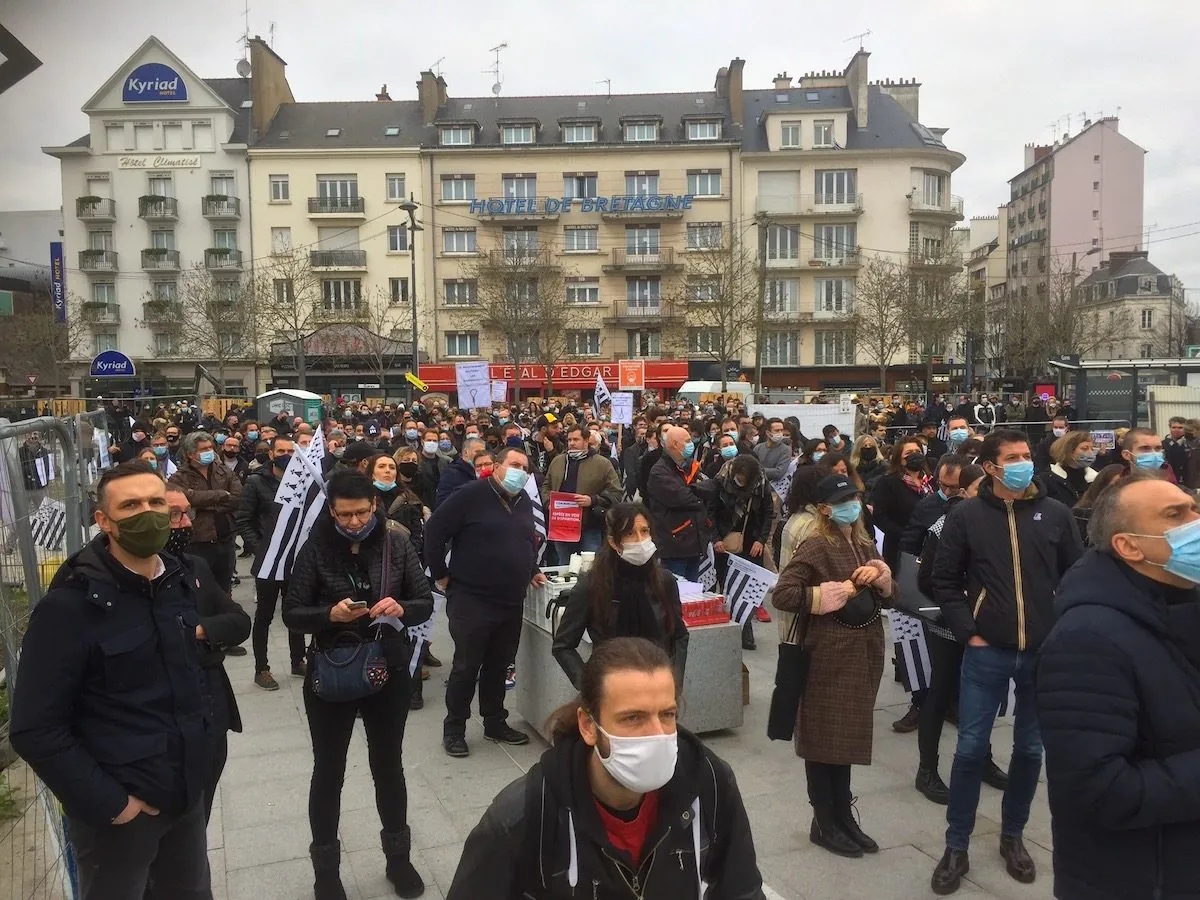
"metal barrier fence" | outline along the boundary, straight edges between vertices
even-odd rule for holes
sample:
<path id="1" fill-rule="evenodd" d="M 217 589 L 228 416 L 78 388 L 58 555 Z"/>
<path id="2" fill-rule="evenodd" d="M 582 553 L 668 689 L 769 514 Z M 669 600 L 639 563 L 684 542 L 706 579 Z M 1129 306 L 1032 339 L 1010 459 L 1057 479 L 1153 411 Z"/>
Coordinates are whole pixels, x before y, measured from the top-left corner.
<path id="1" fill-rule="evenodd" d="M 68 418 L 45 417 L 12 423 L 0 418 L 0 654 L 0 668 L 6 691 L 0 698 L 0 866 L 0 900 L 71 900 L 77 895 L 73 859 L 64 835 L 62 810 L 57 800 L 23 763 L 15 759 L 8 744 L 8 712 L 16 682 L 20 648 L 30 614 L 45 593 L 63 560 L 80 549 L 90 535 L 95 483 L 101 471 L 110 464 L 104 412 L 92 412 Z"/>
<path id="2" fill-rule="evenodd" d="M 1113 434 L 1117 429 L 1132 427 L 1130 419 L 1097 419 L 1095 420 L 1070 420 L 1070 430 L 1086 430 L 1091 431 L 1098 450 L 1111 449 Z M 1024 432 L 1037 442 L 1051 433 L 1051 423 L 1047 421 L 999 422 L 991 426 L 969 425 L 976 437 L 982 437 L 989 431 L 998 428 L 1011 429 Z M 896 438 L 920 432 L 921 423 L 902 426 L 886 426 L 887 441 L 892 442 Z M 939 436 L 945 439 L 945 427 L 939 423 Z M 868 426 L 867 434 L 873 435 L 875 428 Z"/>

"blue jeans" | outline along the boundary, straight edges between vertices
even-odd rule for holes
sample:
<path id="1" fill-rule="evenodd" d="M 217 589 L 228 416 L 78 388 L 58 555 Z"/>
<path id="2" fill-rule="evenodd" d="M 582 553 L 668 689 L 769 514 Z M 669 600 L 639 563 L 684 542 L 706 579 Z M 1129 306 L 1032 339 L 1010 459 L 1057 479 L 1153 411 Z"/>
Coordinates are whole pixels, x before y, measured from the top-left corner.
<path id="1" fill-rule="evenodd" d="M 565 566 L 569 564 L 571 553 L 594 552 L 599 550 L 603 541 L 603 533 L 599 530 L 586 529 L 581 532 L 581 539 L 577 542 L 566 542 L 558 541 L 554 542 L 560 565 Z"/>
<path id="2" fill-rule="evenodd" d="M 665 559 L 661 562 L 665 568 L 673 574 L 692 582 L 698 581 L 701 561 L 700 557 L 690 558 Z"/>
<path id="3" fill-rule="evenodd" d="M 1020 836 L 1027 822 L 1041 769 L 1043 748 L 1036 712 L 1034 688 L 1035 653 L 987 646 L 977 647 L 968 645 L 964 649 L 960 679 L 958 741 L 951 773 L 947 820 L 946 843 L 950 849 L 966 851 L 973 831 L 983 775 L 989 758 L 991 732 L 999 709 L 1005 701 L 1010 677 L 1014 680 L 1016 702 L 1013 752 L 1009 772 L 1009 784 L 1002 801 L 1001 834 L 1012 837 Z"/>

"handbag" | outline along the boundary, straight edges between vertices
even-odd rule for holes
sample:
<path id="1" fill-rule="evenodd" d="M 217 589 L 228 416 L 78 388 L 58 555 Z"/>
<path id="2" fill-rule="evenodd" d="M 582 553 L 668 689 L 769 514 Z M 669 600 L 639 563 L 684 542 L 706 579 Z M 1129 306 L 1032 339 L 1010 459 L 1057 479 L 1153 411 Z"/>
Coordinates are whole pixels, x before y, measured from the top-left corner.
<path id="1" fill-rule="evenodd" d="M 841 625 L 848 628 L 858 629 L 867 627 L 879 619 L 881 607 L 880 601 L 875 591 L 869 587 L 864 587 L 849 599 L 843 607 L 832 614 L 834 619 Z"/>
<path id="2" fill-rule="evenodd" d="M 726 553 L 734 555 L 740 554 L 744 547 L 745 532 L 748 526 L 749 516 L 749 508 L 747 508 L 742 531 L 732 531 L 722 538 L 722 542 L 725 548 Z"/>
<path id="3" fill-rule="evenodd" d="M 779 644 L 775 683 L 768 712 L 767 735 L 770 740 L 791 740 L 795 731 L 799 708 L 810 668 L 811 656 L 798 638 L 801 615 L 794 618 L 785 640 Z"/>
<path id="4" fill-rule="evenodd" d="M 314 644 L 310 649 L 310 666 L 312 673 L 312 689 L 319 698 L 328 702 L 353 702 L 378 692 L 389 681 L 389 665 L 384 653 L 380 636 L 383 625 L 377 625 L 372 639 L 366 639 L 352 632 L 339 632 L 331 646 L 319 651 Z M 383 536 L 383 556 L 380 600 L 386 595 L 390 584 L 391 540 L 386 532 Z"/>

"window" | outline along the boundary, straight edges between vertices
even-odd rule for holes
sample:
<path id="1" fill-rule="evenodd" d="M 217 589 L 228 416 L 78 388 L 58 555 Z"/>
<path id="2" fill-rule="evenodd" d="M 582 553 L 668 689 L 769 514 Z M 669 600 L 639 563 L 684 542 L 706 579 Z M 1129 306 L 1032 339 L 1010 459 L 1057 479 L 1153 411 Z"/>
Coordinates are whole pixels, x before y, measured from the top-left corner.
<path id="1" fill-rule="evenodd" d="M 1093 191 L 1099 191 L 1100 187 L 1100 182 L 1098 181 L 1093 181 Z"/>
<path id="2" fill-rule="evenodd" d="M 765 287 L 764 304 L 764 313 L 769 316 L 776 316 L 795 315 L 799 310 L 799 281 L 792 279 L 768 280 Z"/>
<path id="3" fill-rule="evenodd" d="M 277 255 L 290 253 L 292 249 L 292 239 L 290 227 L 271 227 L 271 241 L 272 253 Z"/>
<path id="4" fill-rule="evenodd" d="M 644 123 L 629 123 L 624 126 L 624 140 L 627 142 L 651 142 L 657 140 L 657 124 L 652 122 Z"/>
<path id="5" fill-rule="evenodd" d="M 276 302 L 280 304 L 288 304 L 293 303 L 295 299 L 294 284 L 292 279 L 288 278 L 273 279 L 274 296 Z"/>
<path id="6" fill-rule="evenodd" d="M 501 130 L 501 142 L 504 144 L 530 144 L 534 143 L 534 138 L 535 130 L 533 125 L 504 125 Z"/>
<path id="7" fill-rule="evenodd" d="M 658 277 L 651 278 L 633 278 L 627 279 L 627 302 L 631 307 L 640 308 L 657 308 L 661 299 L 661 282 Z"/>
<path id="8" fill-rule="evenodd" d="M 270 202 L 279 203 L 283 203 L 290 202 L 289 175 L 269 175 L 270 193 Z"/>
<path id="9" fill-rule="evenodd" d="M 599 304 L 599 279 L 589 279 L 584 281 L 571 282 L 566 285 L 566 300 L 568 304 L 578 305 Z"/>
<path id="10" fill-rule="evenodd" d="M 593 124 L 571 124 L 563 127 L 563 139 L 565 143 L 588 143 L 595 142 L 596 138 L 596 126 Z"/>
<path id="11" fill-rule="evenodd" d="M 686 235 L 686 249 L 691 250 L 705 250 L 719 248 L 722 244 L 722 228 L 721 223 L 700 223 L 688 224 Z"/>
<path id="12" fill-rule="evenodd" d="M 475 199 L 475 181 L 474 176 L 443 176 L 441 180 L 442 192 L 442 200 L 450 202 L 465 202 Z"/>
<path id="13" fill-rule="evenodd" d="M 1101 160 L 1100 154 L 1095 154 L 1093 157 L 1093 162 L 1098 164 Z"/>
<path id="14" fill-rule="evenodd" d="M 457 253 L 476 253 L 476 234 L 475 229 L 443 229 L 443 252 L 448 254 Z"/>
<path id="15" fill-rule="evenodd" d="M 687 193 L 696 196 L 721 196 L 721 172 L 699 172 L 689 172 L 687 178 Z"/>
<path id="16" fill-rule="evenodd" d="M 693 121 L 687 123 L 687 128 L 688 140 L 696 141 L 705 140 L 719 140 L 721 136 L 721 122 L 717 121 Z"/>
<path id="17" fill-rule="evenodd" d="M 474 130 L 473 126 L 451 126 L 442 128 L 440 134 L 440 141 L 442 146 L 451 146 L 472 145 L 474 142 Z"/>
<path id="18" fill-rule="evenodd" d="M 386 137 L 394 137 L 400 134 L 400 126 L 385 126 L 384 133 Z"/>
<path id="19" fill-rule="evenodd" d="M 150 234 L 151 241 L 150 246 L 153 248 L 171 251 L 175 249 L 175 235 L 173 230 L 153 230 Z"/>
<path id="20" fill-rule="evenodd" d="M 1157 288 L 1156 279 L 1154 276 L 1144 276 L 1139 278 L 1139 293 L 1147 294 L 1155 292 Z"/>
<path id="21" fill-rule="evenodd" d="M 796 228 L 774 225 L 768 227 L 767 236 L 767 253 L 768 259 L 797 259 L 799 254 L 799 232 Z"/>
<path id="22" fill-rule="evenodd" d="M 124 125 L 105 125 L 106 147 L 109 152 L 118 151 L 125 151 L 127 148 L 125 138 L 125 134 Z"/>
<path id="23" fill-rule="evenodd" d="M 116 302 L 115 295 L 115 285 L 111 282 L 107 283 L 97 283 L 93 284 L 92 297 L 93 302 L 98 303 L 112 304 Z"/>
<path id="24" fill-rule="evenodd" d="M 690 302 L 714 302 L 720 294 L 720 280 L 713 278 L 699 278 L 689 281 L 687 288 L 687 295 Z"/>
<path id="25" fill-rule="evenodd" d="M 328 175 L 327 176 L 317 175 L 318 196 L 323 200 L 330 201 L 349 201 L 358 199 L 357 176 Z"/>
<path id="26" fill-rule="evenodd" d="M 815 204 L 844 204 L 853 203 L 856 198 L 856 170 L 816 170 L 815 175 Z"/>
<path id="27" fill-rule="evenodd" d="M 1149 343 L 1142 343 L 1139 348 L 1139 352 L 1140 358 L 1148 359 L 1149 358 L 1153 358 L 1153 345 Z"/>
<path id="28" fill-rule="evenodd" d="M 502 246 L 506 253 L 514 253 L 520 255 L 530 251 L 537 250 L 539 243 L 537 227 L 530 227 L 516 228 L 504 228 L 502 235 Z"/>
<path id="29" fill-rule="evenodd" d="M 854 253 L 856 249 L 856 225 L 852 224 L 821 225 L 816 231 L 815 256 L 821 259 L 829 259 L 842 258 Z"/>
<path id="30" fill-rule="evenodd" d="M 530 199 L 536 197 L 536 176 L 507 175 L 502 178 L 502 193 L 505 198 Z"/>
<path id="31" fill-rule="evenodd" d="M 764 367 L 768 366 L 777 367 L 799 365 L 799 353 L 800 337 L 797 332 L 771 332 L 765 335 L 762 353 L 762 363 Z"/>
<path id="32" fill-rule="evenodd" d="M 566 332 L 566 348 L 568 356 L 598 356 L 600 352 L 600 330 L 578 330 Z"/>
<path id="33" fill-rule="evenodd" d="M 152 124 L 148 123 L 136 123 L 134 126 L 134 145 L 137 152 L 148 152 L 156 149 L 154 141 L 154 129 Z"/>
<path id="34" fill-rule="evenodd" d="M 170 281 L 162 281 L 152 283 L 152 300 L 159 303 L 175 303 L 178 299 L 178 291 L 176 282 Z"/>
<path id="35" fill-rule="evenodd" d="M 597 176 L 593 174 L 565 174 L 563 182 L 563 196 L 568 199 L 593 198 L 597 197 Z"/>
<path id="36" fill-rule="evenodd" d="M 658 173 L 627 173 L 625 177 L 625 194 L 632 196 L 654 196 L 659 194 L 659 178 Z"/>
<path id="37" fill-rule="evenodd" d="M 446 357 L 470 357 L 479 355 L 479 337 L 478 332 L 447 332 L 445 335 Z"/>
<path id="38" fill-rule="evenodd" d="M 940 209 L 945 206 L 945 176 L 939 173 L 925 172 L 923 182 L 923 202 L 925 206 Z"/>
<path id="39" fill-rule="evenodd" d="M 813 124 L 813 144 L 814 148 L 830 148 L 834 146 L 834 124 L 833 120 L 816 120 Z"/>
<path id="40" fill-rule="evenodd" d="M 94 336 L 94 353 L 97 354 L 112 350 L 117 350 L 117 337 L 116 333 L 110 332 L 97 332 Z"/>
<path id="41" fill-rule="evenodd" d="M 1140 311 L 1140 326 L 1142 330 L 1153 329 L 1153 318 L 1154 310 L 1147 308 Z"/>
<path id="42" fill-rule="evenodd" d="M 816 279 L 815 284 L 814 309 L 815 313 L 838 314 L 850 313 L 854 283 L 851 279 L 837 278 L 830 279 Z"/>
<path id="43" fill-rule="evenodd" d="M 232 250 L 237 250 L 237 231 L 232 229 L 221 229 L 212 231 L 213 241 L 212 248 Z"/>
<path id="44" fill-rule="evenodd" d="M 173 355 L 179 352 L 180 348 L 177 336 L 174 332 L 166 331 L 168 332 L 155 332 L 153 335 L 153 350 L 156 356 L 162 356 Z"/>
<path id="45" fill-rule="evenodd" d="M 388 252 L 395 253 L 408 251 L 408 227 L 400 225 L 393 225 L 387 227 L 388 248 Z"/>
<path id="46" fill-rule="evenodd" d="M 386 174 L 386 192 L 388 201 L 397 202 L 402 201 L 406 199 L 406 179 L 404 174 Z"/>
<path id="47" fill-rule="evenodd" d="M 213 282 L 213 289 L 215 300 L 220 303 L 227 304 L 233 304 L 238 302 L 240 294 L 240 286 L 238 282 L 227 280 L 218 280 Z"/>
<path id="48" fill-rule="evenodd" d="M 598 228 L 593 226 L 576 227 L 567 227 L 564 231 L 564 251 L 569 252 L 595 252 L 598 248 Z"/>
<path id="49" fill-rule="evenodd" d="M 358 309 L 361 301 L 361 281 L 357 279 L 329 279 L 322 281 L 322 292 L 324 309 L 328 311 L 350 311 Z"/>
<path id="50" fill-rule="evenodd" d="M 651 255 L 658 254 L 660 250 L 660 228 L 656 225 L 649 225 L 645 226 L 626 226 L 626 250 L 631 255 Z"/>
<path id="51" fill-rule="evenodd" d="M 341 135 L 341 129 L 338 127 L 334 127 L 330 128 L 327 128 L 325 132 L 325 137 L 337 137 Z"/>
<path id="52" fill-rule="evenodd" d="M 1097 209 L 1093 209 L 1092 212 L 1092 219 L 1094 220 L 1098 220 L 1099 218 L 1099 210 Z"/>
<path id="53" fill-rule="evenodd" d="M 106 231 L 93 231 L 88 233 L 89 244 L 89 248 L 93 250 L 100 250 L 111 251 L 114 245 L 112 232 Z"/>
<path id="54" fill-rule="evenodd" d="M 714 328 L 693 327 L 688 329 L 688 349 L 690 354 L 710 354 L 719 353 L 721 349 L 720 335 L 718 329 Z"/>
<path id="55" fill-rule="evenodd" d="M 173 184 L 173 180 L 170 176 L 152 175 L 148 181 L 148 194 L 155 196 L 174 197 Z"/>
<path id="56" fill-rule="evenodd" d="M 409 300 L 408 282 L 408 278 L 404 277 L 389 277 L 389 299 L 391 304 L 398 304 L 405 303 Z"/>
<path id="57" fill-rule="evenodd" d="M 446 280 L 444 284 L 444 301 L 446 306 L 468 306 L 475 305 L 477 294 L 477 286 L 475 281 L 469 280 Z"/>
<path id="58" fill-rule="evenodd" d="M 510 337 L 507 342 L 509 357 L 514 359 L 519 358 L 523 360 L 535 359 L 541 356 L 538 339 L 538 334 L 524 334 Z"/>
<path id="59" fill-rule="evenodd" d="M 842 365 L 853 364 L 854 360 L 853 339 L 850 331 L 816 331 L 814 335 L 814 365 Z"/>
<path id="60" fill-rule="evenodd" d="M 781 148 L 801 148 L 801 122 L 795 121 L 782 122 L 781 133 Z"/>
<path id="61" fill-rule="evenodd" d="M 638 330 L 628 332 L 628 355 L 632 358 L 657 358 L 661 353 L 661 332 L 654 330 Z"/>
<path id="62" fill-rule="evenodd" d="M 517 311 L 524 311 L 533 312 L 538 298 L 538 282 L 534 279 L 527 279 L 505 285 L 505 293 L 506 301 L 514 306 Z"/>
<path id="63" fill-rule="evenodd" d="M 236 196 L 236 189 L 234 175 L 222 173 L 219 174 L 213 173 L 210 178 L 210 193 L 214 195 L 228 197 Z"/>

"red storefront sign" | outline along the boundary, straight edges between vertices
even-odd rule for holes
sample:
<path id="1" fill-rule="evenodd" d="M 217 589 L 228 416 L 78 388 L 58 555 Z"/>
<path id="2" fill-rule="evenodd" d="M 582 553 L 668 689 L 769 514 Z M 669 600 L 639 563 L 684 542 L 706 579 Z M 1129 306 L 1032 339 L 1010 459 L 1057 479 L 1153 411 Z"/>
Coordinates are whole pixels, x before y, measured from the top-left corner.
<path id="1" fill-rule="evenodd" d="M 613 361 L 589 363 L 560 363 L 553 367 L 553 388 L 595 389 L 597 373 L 609 384 L 617 384 L 619 375 L 618 362 Z M 688 379 L 688 364 L 686 360 L 645 360 L 645 388 L 677 390 Z M 456 388 L 455 368 L 453 364 L 425 364 L 420 367 L 420 378 L 427 383 L 431 391 L 454 392 Z M 522 364 L 520 374 L 520 383 L 523 391 L 544 387 L 546 380 L 545 366 L 538 364 Z M 490 376 L 493 381 L 506 381 L 512 389 L 517 383 L 516 367 L 510 364 L 491 364 Z"/>

